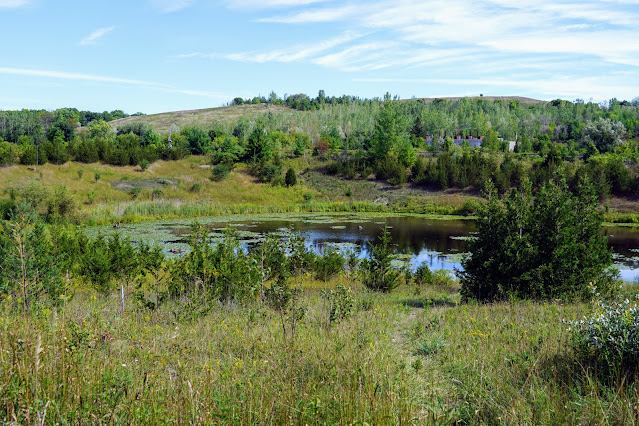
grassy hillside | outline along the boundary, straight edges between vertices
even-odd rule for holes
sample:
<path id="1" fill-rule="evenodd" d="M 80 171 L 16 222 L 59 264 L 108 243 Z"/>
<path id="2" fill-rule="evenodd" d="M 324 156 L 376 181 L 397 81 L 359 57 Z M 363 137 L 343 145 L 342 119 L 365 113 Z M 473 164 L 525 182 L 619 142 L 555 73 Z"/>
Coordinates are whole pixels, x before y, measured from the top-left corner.
<path id="1" fill-rule="evenodd" d="M 148 115 L 129 117 L 112 121 L 109 123 L 115 128 L 123 124 L 131 122 L 141 122 L 149 125 L 157 132 L 166 133 L 171 125 L 175 124 L 179 127 L 195 125 L 205 129 L 209 127 L 214 123 L 228 123 L 236 121 L 241 117 L 249 119 L 254 119 L 269 112 L 274 113 L 279 113 L 283 112 L 296 113 L 291 108 L 276 105 L 260 104 L 254 105 L 243 105 L 191 110 L 177 111 Z"/>
<path id="2" fill-rule="evenodd" d="M 129 117 L 109 122 L 115 128 L 125 123 L 138 122 L 148 124 L 157 132 L 166 133 L 171 125 L 176 124 L 179 128 L 194 125 L 208 130 L 213 124 L 228 126 L 240 119 L 255 120 L 269 113 L 271 114 L 268 120 L 275 120 L 286 125 L 286 127 L 300 129 L 306 132 L 318 131 L 324 125 L 337 121 L 352 126 L 354 121 L 363 119 L 359 116 L 362 112 L 368 114 L 377 110 L 377 104 L 372 105 L 372 109 L 367 106 L 355 105 L 336 105 L 325 110 L 321 110 L 302 112 L 285 106 L 266 104 L 256 104 L 252 105 L 235 105 L 215 108 L 179 111 L 140 116 Z M 461 99 L 493 101 L 498 100 L 515 100 L 522 104 L 537 104 L 544 103 L 544 101 L 517 96 L 485 96 L 481 97 L 473 97 L 420 98 L 418 99 L 430 103 L 436 99 L 444 99 L 448 101 L 457 101 Z M 350 126 L 342 126 L 345 130 Z"/>
<path id="3" fill-rule="evenodd" d="M 238 165 L 224 181 L 211 181 L 211 170 L 208 156 L 191 156 L 178 161 L 157 161 L 144 172 L 137 166 L 116 167 L 98 163 L 88 164 L 69 162 L 62 166 L 46 164 L 37 168 L 17 165 L 0 169 L 0 194 L 21 194 L 28 187 L 66 187 L 79 206 L 81 219 L 93 223 L 103 223 L 175 217 L 193 217 L 237 213 L 364 210 L 369 211 L 386 211 L 391 210 L 443 214 L 456 213 L 469 198 L 478 198 L 476 194 L 460 191 L 434 192 L 408 187 L 398 188 L 368 179 L 347 181 L 322 173 L 322 163 L 302 158 L 285 160 L 285 166 L 293 166 L 298 174 L 298 184 L 290 188 L 261 183 L 242 165 Z"/>

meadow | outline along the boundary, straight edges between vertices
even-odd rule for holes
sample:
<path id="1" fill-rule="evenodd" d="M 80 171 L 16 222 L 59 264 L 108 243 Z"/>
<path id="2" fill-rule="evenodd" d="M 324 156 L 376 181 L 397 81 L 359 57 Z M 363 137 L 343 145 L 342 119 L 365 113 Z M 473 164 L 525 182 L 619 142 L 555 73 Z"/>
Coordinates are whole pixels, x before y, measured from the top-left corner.
<path id="1" fill-rule="evenodd" d="M 128 297 L 123 308 L 116 293 L 107 298 L 84 289 L 59 309 L 46 309 L 36 316 L 25 316 L 6 308 L 0 320 L 0 363 L 0 409 L 6 422 L 18 424 L 102 423 L 253 424 L 514 424 L 637 424 L 639 390 L 634 380 L 614 385 L 600 381 L 595 371 L 579 364 L 572 353 L 565 320 L 577 319 L 589 311 L 589 305 L 516 301 L 491 304 L 460 304 L 457 285 L 449 282 L 423 287 L 405 285 L 392 294 L 372 293 L 344 274 L 325 284 L 305 276 L 300 304 L 308 310 L 305 318 L 296 326 L 294 335 L 283 333 L 279 316 L 256 300 L 248 304 L 218 303 L 204 314 L 190 317 L 179 303 L 168 304 L 155 311 L 138 310 Z M 331 322 L 326 292 L 338 284 L 345 284 L 353 303 L 349 316 Z"/>

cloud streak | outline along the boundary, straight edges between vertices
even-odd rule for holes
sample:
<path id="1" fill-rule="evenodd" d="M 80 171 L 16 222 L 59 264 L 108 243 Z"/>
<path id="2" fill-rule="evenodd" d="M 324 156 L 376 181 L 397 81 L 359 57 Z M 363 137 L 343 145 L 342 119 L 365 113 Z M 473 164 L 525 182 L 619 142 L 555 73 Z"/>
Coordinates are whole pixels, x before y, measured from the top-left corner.
<path id="1" fill-rule="evenodd" d="M 0 67 L 0 75 L 9 75 L 46 78 L 59 79 L 73 81 L 80 81 L 135 86 L 169 93 L 173 93 L 217 99 L 231 99 L 230 95 L 218 92 L 178 88 L 173 86 L 159 83 L 140 80 L 90 74 L 32 69 L 4 67 Z"/>
<path id="2" fill-rule="evenodd" d="M 0 0 L 0 9 L 7 9 L 16 8 L 24 6 L 28 4 L 28 0 Z"/>
<path id="3" fill-rule="evenodd" d="M 84 46 L 95 44 L 96 41 L 101 38 L 115 29 L 115 26 L 107 27 L 97 29 L 88 36 L 83 39 L 79 42 L 79 45 Z"/>
<path id="4" fill-rule="evenodd" d="M 293 13 L 259 18 L 256 22 L 269 23 L 306 25 L 347 22 L 354 31 L 372 34 L 365 43 L 330 52 L 323 49 L 311 54 L 296 55 L 282 53 L 296 48 L 246 53 L 242 52 L 226 55 L 227 59 L 242 61 L 269 62 L 305 61 L 324 66 L 353 71 L 392 67 L 395 60 L 400 65 L 407 64 L 411 52 L 427 48 L 430 55 L 438 56 L 436 50 L 471 48 L 477 53 L 496 53 L 535 56 L 540 59 L 550 54 L 589 55 L 610 63 L 639 66 L 639 34 L 634 27 L 639 19 L 639 9 L 627 5 L 639 3 L 635 0 L 600 1 L 588 0 L 578 4 L 571 0 L 487 0 L 480 2 L 469 0 L 410 0 L 396 1 L 382 0 L 362 2 L 352 1 L 338 4 L 328 3 L 306 10 L 295 10 L 294 6 L 316 2 L 311 0 L 267 0 L 265 6 L 291 6 Z M 378 44 L 393 43 L 394 50 L 370 47 L 373 42 Z M 237 0 L 230 3 L 236 5 L 251 5 L 254 0 Z M 386 66 L 378 62 L 378 56 L 384 52 L 388 54 Z M 572 60 L 567 56 L 564 63 L 569 64 Z"/>
<path id="5" fill-rule="evenodd" d="M 150 5 L 154 8 L 162 13 L 172 13 L 186 8 L 193 4 L 195 0 L 149 0 Z"/>

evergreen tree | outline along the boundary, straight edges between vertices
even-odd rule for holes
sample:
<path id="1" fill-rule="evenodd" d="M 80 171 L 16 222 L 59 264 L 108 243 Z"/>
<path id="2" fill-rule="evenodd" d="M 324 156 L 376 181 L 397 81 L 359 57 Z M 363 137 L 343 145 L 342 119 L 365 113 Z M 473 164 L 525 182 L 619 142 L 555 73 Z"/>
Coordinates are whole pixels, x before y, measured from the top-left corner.
<path id="1" fill-rule="evenodd" d="M 285 178 L 285 185 L 289 187 L 293 186 L 297 184 L 297 179 L 295 171 L 292 167 L 289 167 L 289 168 L 286 173 Z"/>
<path id="2" fill-rule="evenodd" d="M 563 177 L 559 177 L 546 183 L 534 196 L 529 181 L 524 181 L 520 189 L 511 191 L 508 197 L 500 200 L 493 185 L 488 183 L 488 203 L 478 210 L 478 236 L 469 246 L 471 255 L 462 262 L 464 269 L 460 274 L 463 298 L 484 301 L 504 300 L 511 297 L 541 299 L 565 298 L 569 299 L 589 297 L 588 282 L 596 282 L 601 292 L 611 289 L 612 275 L 606 270 L 612 263 L 611 252 L 601 231 L 603 215 L 592 187 L 588 182 L 581 185 L 577 195 L 571 194 Z"/>

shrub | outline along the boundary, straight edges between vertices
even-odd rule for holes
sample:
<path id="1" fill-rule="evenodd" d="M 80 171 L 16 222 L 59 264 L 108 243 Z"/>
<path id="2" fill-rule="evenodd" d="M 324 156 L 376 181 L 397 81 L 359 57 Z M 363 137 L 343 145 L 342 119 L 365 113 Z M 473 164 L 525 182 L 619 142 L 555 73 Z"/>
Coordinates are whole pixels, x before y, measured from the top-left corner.
<path id="1" fill-rule="evenodd" d="M 39 157 L 38 159 L 39 154 L 35 145 L 30 144 L 22 145 L 22 152 L 20 156 L 20 164 L 25 165 L 34 165 L 38 162 L 43 162 Z"/>
<path id="2" fill-rule="evenodd" d="M 489 301 L 508 299 L 512 297 L 539 299 L 562 298 L 566 299 L 585 298 L 589 296 L 587 283 L 597 281 L 602 291 L 611 289 L 612 275 L 607 269 L 612 263 L 611 252 L 601 231 L 603 215 L 591 184 L 580 185 L 577 196 L 570 193 L 564 178 L 548 182 L 533 196 L 530 183 L 525 181 L 520 190 L 512 190 L 509 196 L 500 201 L 493 185 L 488 182 L 488 203 L 479 207 L 477 223 L 478 237 L 469 244 L 470 256 L 462 262 L 465 271 L 460 272 L 462 298 Z"/>
<path id="3" fill-rule="evenodd" d="M 138 186 L 137 186 L 133 188 L 132 188 L 129 192 L 133 199 L 137 199 L 140 194 L 142 191 L 142 187 Z"/>
<path id="4" fill-rule="evenodd" d="M 303 198 L 305 202 L 309 202 L 312 201 L 313 197 L 313 193 L 309 192 L 305 192 L 303 195 Z"/>
<path id="5" fill-rule="evenodd" d="M 200 183 L 193 183 L 193 184 L 189 189 L 190 192 L 200 192 L 202 188 L 202 187 Z"/>
<path id="6" fill-rule="evenodd" d="M 592 315 L 579 321 L 569 321 L 571 336 L 571 342 L 577 356 L 583 363 L 593 365 L 604 379 L 616 379 L 622 376 L 635 374 L 639 365 L 639 308 L 636 301 L 626 300 L 606 302 L 599 298 L 593 285 L 592 290 L 596 299 L 596 307 Z"/>
<path id="7" fill-rule="evenodd" d="M 212 171 L 212 175 L 211 179 L 214 181 L 221 181 L 225 179 L 229 176 L 230 171 L 228 166 L 224 163 L 220 163 L 213 167 Z"/>
<path id="8" fill-rule="evenodd" d="M 142 171 L 146 171 L 148 168 L 150 164 L 148 160 L 146 159 L 142 159 L 139 163 L 139 165 Z"/>
<path id="9" fill-rule="evenodd" d="M 19 159 L 19 154 L 18 150 L 17 145 L 4 141 L 0 141 L 0 167 L 10 166 L 16 164 Z"/>
<path id="10" fill-rule="evenodd" d="M 322 295 L 327 303 L 329 324 L 335 323 L 347 318 L 351 315 L 354 308 L 354 300 L 351 289 L 339 283 L 334 290 L 327 291 L 323 291 Z"/>
<path id="11" fill-rule="evenodd" d="M 332 277 L 342 272 L 344 268 L 345 260 L 337 250 L 329 249 L 322 255 L 316 257 L 313 267 L 318 279 L 323 281 L 327 281 Z"/>
<path id="12" fill-rule="evenodd" d="M 157 188 L 153 190 L 151 195 L 153 200 L 154 200 L 163 196 L 163 191 L 158 188 Z"/>
<path id="13" fill-rule="evenodd" d="M 23 306 L 24 310 L 34 307 L 36 303 L 42 303 L 45 297 L 53 305 L 59 304 L 68 289 L 66 285 L 67 281 L 62 279 L 61 266 L 61 255 L 57 253 L 45 226 L 38 218 L 31 206 L 23 203 L 16 208 L 16 213 L 11 215 L 11 220 L 2 223 L 0 227 L 0 296 L 6 294 Z"/>
<path id="14" fill-rule="evenodd" d="M 391 244 L 391 238 L 388 230 L 385 226 L 379 238 L 379 242 L 375 244 L 371 244 L 371 257 L 362 262 L 363 284 L 368 288 L 376 291 L 389 292 L 395 288 L 400 284 L 400 272 L 391 266 L 393 250 Z"/>
<path id="15" fill-rule="evenodd" d="M 289 168 L 286 173 L 285 178 L 285 184 L 288 188 L 297 184 L 297 177 L 295 171 L 292 167 L 289 167 Z"/>
<path id="16" fill-rule="evenodd" d="M 413 278 L 416 284 L 420 286 L 425 285 L 431 284 L 433 280 L 433 274 L 432 272 L 426 263 L 422 263 L 416 270 L 414 274 L 413 273 Z"/>

